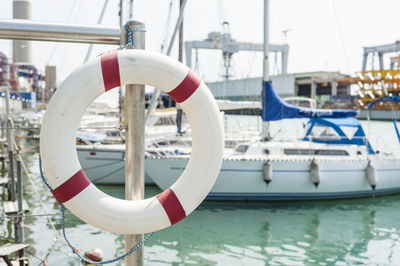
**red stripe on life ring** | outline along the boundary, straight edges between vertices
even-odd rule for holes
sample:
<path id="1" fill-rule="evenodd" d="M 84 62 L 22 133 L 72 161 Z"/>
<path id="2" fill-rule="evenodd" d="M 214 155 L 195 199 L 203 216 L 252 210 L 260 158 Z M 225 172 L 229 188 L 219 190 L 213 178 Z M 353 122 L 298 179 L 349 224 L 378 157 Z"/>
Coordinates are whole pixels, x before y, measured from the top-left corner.
<path id="1" fill-rule="evenodd" d="M 161 193 L 157 195 L 157 197 L 164 209 L 172 225 L 180 221 L 181 220 L 186 217 L 186 214 L 179 200 L 171 188 L 168 188 L 168 189 Z"/>
<path id="2" fill-rule="evenodd" d="M 89 179 L 87 177 L 82 169 L 81 169 L 69 179 L 52 191 L 53 196 L 55 197 L 57 201 L 61 204 L 71 199 L 81 192 L 82 191 L 91 183 Z"/>
<path id="3" fill-rule="evenodd" d="M 101 65 L 105 91 L 107 91 L 113 88 L 120 86 L 120 75 L 119 70 L 118 55 L 117 51 L 113 51 L 105 53 L 101 56 Z"/>
<path id="4" fill-rule="evenodd" d="M 187 75 L 183 81 L 174 89 L 168 93 L 175 101 L 179 103 L 183 102 L 193 94 L 199 86 L 201 82 L 201 81 L 190 69 Z"/>

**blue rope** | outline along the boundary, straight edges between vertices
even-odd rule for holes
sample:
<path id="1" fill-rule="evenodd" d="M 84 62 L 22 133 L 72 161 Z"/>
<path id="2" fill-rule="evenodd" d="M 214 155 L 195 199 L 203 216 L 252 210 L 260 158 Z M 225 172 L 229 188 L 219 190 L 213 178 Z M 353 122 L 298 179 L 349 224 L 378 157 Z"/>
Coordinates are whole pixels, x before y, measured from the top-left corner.
<path id="1" fill-rule="evenodd" d="M 124 254 L 120 256 L 110 260 L 97 262 L 95 261 L 90 260 L 82 256 L 70 242 L 67 237 L 65 227 L 65 209 L 64 205 L 60 204 L 58 205 L 60 205 L 62 220 L 62 229 L 63 235 L 65 240 L 68 245 L 81 260 L 87 263 L 92 264 L 99 265 L 112 263 L 122 259 L 129 255 L 135 251 L 143 245 L 150 237 L 153 233 L 154 232 L 151 232 L 141 241 L 137 243 L 134 247 Z M 41 156 L 39 154 L 39 168 L 41 177 L 46 186 L 48 187 L 51 192 L 53 190 L 52 189 L 48 183 L 43 173 L 42 166 Z"/>
<path id="2" fill-rule="evenodd" d="M 103 264 L 107 264 L 115 262 L 124 258 L 132 253 L 142 246 L 150 237 L 153 233 L 154 232 L 149 233 L 146 237 L 130 250 L 124 254 L 116 258 L 110 260 L 98 262 L 90 260 L 86 258 L 79 254 L 79 253 L 72 245 L 69 241 L 66 236 L 66 233 L 64 221 L 64 216 L 65 208 L 61 203 L 60 208 L 61 206 L 62 220 L 62 229 L 64 237 L 66 241 L 69 246 L 80 259 L 87 263 L 92 264 L 100 265 Z"/>
<path id="3" fill-rule="evenodd" d="M 48 188 L 52 193 L 52 189 L 45 178 L 44 175 L 43 171 L 42 166 L 41 156 L 39 154 L 39 168 L 41 177 L 44 183 Z"/>
<path id="4" fill-rule="evenodd" d="M 133 43 L 133 32 L 146 32 L 146 30 L 142 29 L 134 29 L 130 28 L 128 24 L 125 24 L 124 26 L 128 32 L 128 43 L 121 47 L 120 50 L 124 49 L 130 46 L 131 47 L 134 49 L 136 49 L 136 47 Z"/>

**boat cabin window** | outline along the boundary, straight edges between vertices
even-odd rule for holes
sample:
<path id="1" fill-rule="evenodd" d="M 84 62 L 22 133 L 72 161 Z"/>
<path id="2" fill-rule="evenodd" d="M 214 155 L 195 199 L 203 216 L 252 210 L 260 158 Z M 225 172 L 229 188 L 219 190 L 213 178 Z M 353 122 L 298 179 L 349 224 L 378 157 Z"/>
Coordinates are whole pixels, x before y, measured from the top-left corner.
<path id="1" fill-rule="evenodd" d="M 237 145 L 237 141 L 231 140 L 226 140 L 225 143 L 225 148 L 233 148 Z"/>
<path id="2" fill-rule="evenodd" d="M 310 131 L 310 136 L 314 138 L 329 140 L 340 140 L 341 138 L 341 136 L 332 128 L 327 126 L 315 124 L 313 128 L 311 132 Z"/>
<path id="3" fill-rule="evenodd" d="M 264 153 L 268 155 L 270 154 L 270 151 L 268 149 L 264 149 Z"/>
<path id="4" fill-rule="evenodd" d="M 343 150 L 331 150 L 315 149 L 317 150 L 311 149 L 284 149 L 284 154 L 287 155 L 309 155 L 328 156 L 348 156 L 349 154 L 347 151 Z"/>
<path id="5" fill-rule="evenodd" d="M 108 131 L 107 130 L 106 135 L 112 137 L 116 137 L 121 136 L 120 131 L 115 130 L 113 131 Z"/>
<path id="6" fill-rule="evenodd" d="M 248 150 L 249 146 L 247 145 L 240 145 L 236 147 L 235 150 L 237 152 L 244 153 Z"/>

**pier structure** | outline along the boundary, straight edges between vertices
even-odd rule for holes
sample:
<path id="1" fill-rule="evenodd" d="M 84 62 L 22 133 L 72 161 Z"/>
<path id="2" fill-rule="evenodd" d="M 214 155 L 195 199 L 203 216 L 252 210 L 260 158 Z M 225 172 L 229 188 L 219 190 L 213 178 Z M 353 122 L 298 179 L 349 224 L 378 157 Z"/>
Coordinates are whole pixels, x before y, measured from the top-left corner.
<path id="1" fill-rule="evenodd" d="M 400 96 L 400 57 L 398 54 L 400 51 L 400 40 L 394 43 L 374 46 L 364 47 L 362 67 L 362 71 L 358 72 L 356 77 L 348 77 L 338 82 L 349 83 L 356 87 L 359 98 L 357 102 L 360 109 L 366 108 L 368 104 L 375 100 L 384 96 Z M 382 102 L 374 106 L 375 109 L 392 110 L 400 110 L 400 104 L 393 102 Z M 389 62 L 389 66 L 385 66 L 385 61 Z M 389 56 L 388 60 L 385 60 L 385 55 Z"/>
<path id="2" fill-rule="evenodd" d="M 195 59 L 197 60 L 198 49 L 214 49 L 221 50 L 224 62 L 223 67 L 224 65 L 223 77 L 226 81 L 232 77 L 231 71 L 231 61 L 234 54 L 240 51 L 251 51 L 264 52 L 264 44 L 260 43 L 240 42 L 232 38 L 231 32 L 227 28 L 229 27 L 229 23 L 225 21 L 223 24 L 223 29 L 227 29 L 220 32 L 210 32 L 205 40 L 186 41 L 185 45 L 186 64 L 190 69 L 192 65 L 192 54 L 194 48 L 196 56 Z M 268 44 L 268 53 L 274 53 L 276 58 L 280 53 L 280 70 L 279 75 L 286 75 L 287 71 L 289 48 L 289 44 Z"/>

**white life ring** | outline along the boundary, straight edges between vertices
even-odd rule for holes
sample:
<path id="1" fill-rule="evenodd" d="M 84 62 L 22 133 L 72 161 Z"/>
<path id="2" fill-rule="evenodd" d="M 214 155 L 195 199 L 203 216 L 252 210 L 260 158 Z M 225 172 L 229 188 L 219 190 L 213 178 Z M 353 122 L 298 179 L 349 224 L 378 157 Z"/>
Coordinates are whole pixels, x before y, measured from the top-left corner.
<path id="1" fill-rule="evenodd" d="M 195 209 L 205 198 L 216 181 L 222 163 L 223 147 L 223 126 L 218 107 L 209 89 L 192 71 L 178 61 L 164 55 L 142 50 L 125 50 L 109 52 L 84 64 L 68 76 L 52 97 L 43 120 L 40 136 L 40 152 L 46 177 L 56 199 L 83 221 L 102 229 L 112 232 L 124 234 L 140 234 L 163 229 L 183 219 Z M 114 198 L 104 193 L 91 183 L 81 168 L 77 155 L 75 137 L 79 122 L 86 109 L 99 95 L 115 87 L 126 84 L 146 84 L 159 88 L 170 95 L 180 104 L 190 123 L 192 130 L 192 150 L 190 159 L 184 172 L 172 186 L 158 195 L 148 199 L 132 201 Z"/>

